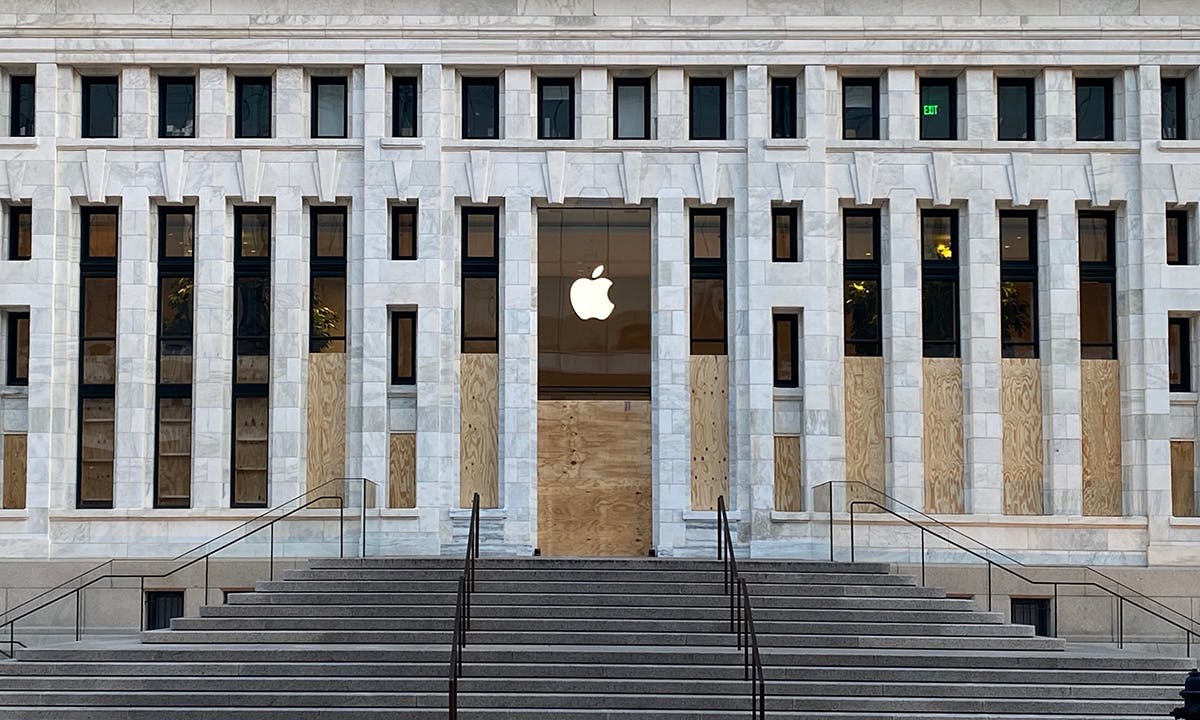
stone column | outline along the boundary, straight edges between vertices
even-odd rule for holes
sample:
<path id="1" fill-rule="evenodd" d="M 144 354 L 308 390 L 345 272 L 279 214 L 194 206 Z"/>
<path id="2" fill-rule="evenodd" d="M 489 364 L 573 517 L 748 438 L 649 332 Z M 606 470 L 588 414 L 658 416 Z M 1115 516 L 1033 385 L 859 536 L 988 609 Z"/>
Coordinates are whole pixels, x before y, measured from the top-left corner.
<path id="1" fill-rule="evenodd" d="M 880 137 L 891 140 L 914 140 L 919 137 L 918 126 L 918 99 L 916 74 L 912 68 L 889 68 L 886 74 L 886 98 L 881 98 L 881 102 L 885 106 L 886 114 L 880 114 L 884 124 Z"/>
<path id="2" fill-rule="evenodd" d="M 505 545 L 531 551 L 536 544 L 537 496 L 537 381 L 538 366 L 536 289 L 537 285 L 537 248 L 531 199 L 527 194 L 512 194 L 505 197 L 503 210 L 500 291 L 501 321 L 499 412 L 500 484 L 501 506 L 506 510 Z"/>
<path id="3" fill-rule="evenodd" d="M 1073 71 L 1068 68 L 1046 68 L 1043 72 L 1041 91 L 1045 125 L 1045 136 L 1038 138 L 1054 143 L 1065 144 L 1074 142 L 1076 136 L 1075 115 L 1075 97 Z"/>
<path id="4" fill-rule="evenodd" d="M 118 134 L 120 138 L 143 139 L 157 136 L 157 125 L 151 112 L 156 113 L 156 88 L 151 87 L 154 79 L 148 67 L 124 67 L 120 73 L 118 111 Z"/>
<path id="5" fill-rule="evenodd" d="M 882 236 L 882 314 L 883 353 L 885 360 L 884 383 L 887 492 L 895 498 L 916 508 L 924 508 L 923 419 L 923 358 L 920 271 L 919 218 L 914 191 L 900 189 L 893 192 L 882 215 L 885 226 Z"/>
<path id="6" fill-rule="evenodd" d="M 506 68 L 503 74 L 502 93 L 502 107 L 503 125 L 500 137 L 505 139 L 524 140 L 536 137 L 534 125 L 532 76 L 529 68 Z"/>
<path id="7" fill-rule="evenodd" d="M 970 68 L 965 72 L 966 98 L 967 103 L 966 112 L 966 134 L 961 138 L 979 141 L 994 141 L 998 135 L 998 120 L 994 73 L 991 68 Z"/>
<path id="8" fill-rule="evenodd" d="M 1041 344 L 1044 420 L 1044 434 L 1049 440 L 1046 454 L 1045 481 L 1050 502 L 1046 513 L 1060 515 L 1080 515 L 1082 511 L 1082 430 L 1080 418 L 1081 398 L 1078 245 L 1078 230 L 1074 192 L 1070 190 L 1051 190 L 1048 196 L 1046 232 L 1040 233 L 1038 242 L 1040 303 L 1039 308 L 1039 326 L 1043 328 Z"/>
<path id="9" fill-rule="evenodd" d="M 114 508 L 152 508 L 155 426 L 155 343 L 157 336 L 157 299 L 156 244 L 147 187 L 128 185 L 123 188 L 119 218 L 117 307 L 117 372 L 115 392 L 116 435 L 113 500 Z"/>
<path id="10" fill-rule="evenodd" d="M 606 67 L 586 67 L 581 70 L 579 94 L 580 139 L 604 140 L 612 136 L 610 121 L 612 114 L 613 103 L 609 92 L 608 71 Z"/>
<path id="11" fill-rule="evenodd" d="M 687 88 L 683 69 L 675 67 L 663 67 L 656 72 L 657 95 L 657 131 L 652 137 L 663 139 L 687 139 Z"/>
<path id="12" fill-rule="evenodd" d="M 233 135 L 232 125 L 234 114 L 231 106 L 232 98 L 230 78 L 227 69 L 223 67 L 201 67 L 198 72 L 196 91 L 197 138 L 227 138 Z"/>
<path id="13" fill-rule="evenodd" d="M 287 186 L 276 189 L 275 232 L 271 272 L 271 380 L 270 389 L 269 450 L 270 484 L 267 503 L 272 506 L 301 494 L 306 486 L 306 455 L 302 450 L 306 433 L 305 370 L 308 353 L 309 313 L 309 276 L 306 222 L 307 218 L 300 188 Z"/>

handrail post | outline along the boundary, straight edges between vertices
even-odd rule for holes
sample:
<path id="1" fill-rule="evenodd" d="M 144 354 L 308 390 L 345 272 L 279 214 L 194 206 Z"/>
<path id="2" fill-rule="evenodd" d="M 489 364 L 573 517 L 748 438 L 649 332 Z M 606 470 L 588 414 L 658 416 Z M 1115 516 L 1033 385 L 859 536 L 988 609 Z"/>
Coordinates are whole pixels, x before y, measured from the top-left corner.
<path id="1" fill-rule="evenodd" d="M 345 537 L 344 530 L 344 517 L 345 503 L 343 499 L 339 504 L 339 559 L 344 559 L 344 541 Z"/>
<path id="2" fill-rule="evenodd" d="M 850 523 L 850 555 L 851 563 L 855 563 L 855 502 L 851 502 L 849 507 Z"/>
<path id="3" fill-rule="evenodd" d="M 80 590 L 78 587 L 75 592 L 75 640 L 78 642 L 81 638 L 81 621 L 80 598 Z"/>
<path id="4" fill-rule="evenodd" d="M 207 605 L 209 596 L 209 557 L 207 554 L 204 559 L 204 588 L 203 605 Z M 271 526 L 273 529 L 273 522 Z"/>
<path id="5" fill-rule="evenodd" d="M 988 600 L 988 611 L 992 613 L 993 607 L 992 576 L 992 562 L 987 559 L 987 578 Z"/>
<path id="6" fill-rule="evenodd" d="M 921 583 L 922 587 L 926 587 L 926 557 L 925 534 L 924 528 L 922 528 L 920 533 L 921 551 Z"/>
<path id="7" fill-rule="evenodd" d="M 139 632 L 145 631 L 146 611 L 145 592 L 144 588 L 145 582 L 145 575 L 140 576 L 140 583 L 138 604 L 139 608 Z"/>
<path id="8" fill-rule="evenodd" d="M 367 480 L 364 476 L 362 479 L 362 489 L 360 501 L 360 533 L 361 545 L 360 558 L 367 558 L 367 552 L 366 509 Z"/>
<path id="9" fill-rule="evenodd" d="M 1124 639 L 1123 624 L 1124 610 L 1123 612 L 1124 597 L 1118 595 L 1118 648 L 1123 650 Z"/>
<path id="10" fill-rule="evenodd" d="M 1059 637 L 1059 630 L 1058 611 L 1059 599 L 1058 590 L 1059 586 L 1058 583 L 1054 583 L 1053 588 L 1053 629 L 1054 637 Z"/>
<path id="11" fill-rule="evenodd" d="M 829 541 L 830 563 L 834 562 L 834 523 L 833 486 L 833 482 L 827 483 L 828 493 L 829 527 Z"/>
<path id="12" fill-rule="evenodd" d="M 269 575 L 270 581 L 274 581 L 274 522 L 270 526 L 269 565 Z M 205 602 L 207 602 L 207 590 L 206 592 Z"/>

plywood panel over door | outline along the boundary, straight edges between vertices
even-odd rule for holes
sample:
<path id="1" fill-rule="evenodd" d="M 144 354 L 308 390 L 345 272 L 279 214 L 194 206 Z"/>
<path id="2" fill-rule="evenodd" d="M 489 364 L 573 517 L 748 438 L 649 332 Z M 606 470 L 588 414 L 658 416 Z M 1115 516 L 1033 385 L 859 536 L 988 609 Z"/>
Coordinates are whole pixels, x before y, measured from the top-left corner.
<path id="1" fill-rule="evenodd" d="M 803 510 L 803 495 L 801 477 L 801 438 L 797 436 L 776 436 L 774 440 L 775 459 L 774 492 L 775 509 L 779 511 L 798 512 Z"/>
<path id="2" fill-rule="evenodd" d="M 728 501 L 729 487 L 729 463 L 728 356 L 692 355 L 690 362 L 692 466 L 692 510 L 716 509 L 718 496 L 725 495 Z"/>
<path id="3" fill-rule="evenodd" d="M 598 400 L 543 400 L 538 402 L 538 545 L 545 556 L 645 556 L 652 546 L 652 506 L 651 421 L 649 401 Z"/>
<path id="4" fill-rule="evenodd" d="M 26 504 L 27 435 L 23 434 L 3 435 L 3 477 L 0 481 L 2 485 L 2 509 L 24 509 Z"/>
<path id="5" fill-rule="evenodd" d="M 1082 479 L 1082 507 L 1084 515 L 1099 516 L 1120 516 L 1123 512 L 1122 492 L 1119 364 L 1117 360 L 1086 359 L 1081 361 L 1081 409 L 1083 470 Z"/>
<path id="6" fill-rule="evenodd" d="M 345 476 L 346 396 L 346 353 L 310 353 L 308 366 L 307 425 L 307 489 L 312 489 L 332 479 Z"/>
<path id="7" fill-rule="evenodd" d="M 963 465 L 963 406 L 961 361 L 956 358 L 925 358 L 923 366 L 923 442 L 925 481 L 925 511 L 937 513 L 962 513 L 964 508 Z"/>
<path id="8" fill-rule="evenodd" d="M 499 381 L 499 359 L 496 353 L 466 353 L 461 356 L 460 501 L 461 507 L 470 507 L 474 493 L 479 492 L 481 507 L 490 508 L 498 507 L 499 501 L 498 401 Z"/>
<path id="9" fill-rule="evenodd" d="M 884 433 L 884 366 L 882 357 L 846 357 L 844 367 L 844 392 L 846 461 L 847 501 L 866 500 L 882 503 L 886 487 Z"/>
<path id="10" fill-rule="evenodd" d="M 1195 442 L 1188 440 L 1184 441 L 1175 440 L 1171 442 L 1172 512 L 1174 517 L 1196 517 L 1194 464 L 1195 466 Z"/>
<path id="11" fill-rule="evenodd" d="M 416 435 L 412 433 L 394 433 L 390 436 L 389 459 L 389 495 L 388 508 L 416 508 L 415 472 L 416 458 Z"/>
<path id="12" fill-rule="evenodd" d="M 1044 513 L 1043 474 L 1044 461 L 1042 419 L 1041 364 L 1039 360 L 1007 358 L 1001 361 L 1001 394 L 1004 502 L 1004 513 L 1019 515 L 1038 515 Z"/>

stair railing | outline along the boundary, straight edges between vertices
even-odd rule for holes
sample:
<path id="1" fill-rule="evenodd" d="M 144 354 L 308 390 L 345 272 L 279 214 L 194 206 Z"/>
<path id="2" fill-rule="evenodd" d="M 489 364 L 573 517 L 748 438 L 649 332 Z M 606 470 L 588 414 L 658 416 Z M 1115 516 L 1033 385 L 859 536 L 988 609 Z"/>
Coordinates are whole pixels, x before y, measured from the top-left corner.
<path id="1" fill-rule="evenodd" d="M 479 493 L 474 493 L 465 554 L 463 571 L 457 579 L 454 622 L 451 640 L 451 649 L 449 666 L 448 709 L 450 720 L 457 720 L 458 681 L 463 675 L 463 653 L 466 643 L 466 633 L 470 629 L 471 617 L 471 595 L 475 588 L 475 562 L 479 555 L 479 547 L 480 497 Z"/>
<path id="2" fill-rule="evenodd" d="M 724 591 L 728 594 L 730 602 L 730 631 L 736 633 L 738 649 L 743 651 L 744 669 L 744 679 L 751 682 L 752 718 L 759 720 L 765 719 L 765 675 L 753 620 L 750 597 L 746 580 L 739 575 L 733 548 L 732 535 L 724 496 L 719 496 L 717 502 L 717 554 L 723 565 Z"/>

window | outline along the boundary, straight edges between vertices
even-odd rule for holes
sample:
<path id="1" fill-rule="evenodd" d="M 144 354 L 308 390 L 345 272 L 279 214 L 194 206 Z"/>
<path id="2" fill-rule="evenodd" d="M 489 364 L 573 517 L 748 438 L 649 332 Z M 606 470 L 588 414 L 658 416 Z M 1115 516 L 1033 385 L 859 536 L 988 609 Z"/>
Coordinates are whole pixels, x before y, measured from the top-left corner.
<path id="1" fill-rule="evenodd" d="M 1051 637 L 1051 600 L 1046 598 L 1011 598 L 1011 619 L 1013 624 L 1033 626 L 1035 635 L 1045 637 Z"/>
<path id="2" fill-rule="evenodd" d="M 391 317 L 392 345 L 392 374 L 391 381 L 393 385 L 414 385 L 416 380 L 416 325 L 417 319 L 415 310 L 393 312 Z"/>
<path id="3" fill-rule="evenodd" d="M 879 121 L 879 81 L 875 78 L 844 78 L 843 83 L 843 139 L 876 140 L 880 138 Z"/>
<path id="4" fill-rule="evenodd" d="M 184 591 L 147 591 L 145 595 L 146 611 L 146 619 L 145 624 L 146 630 L 155 630 L 168 629 L 172 619 L 184 616 Z"/>
<path id="5" fill-rule="evenodd" d="M 1001 334 L 1002 356 L 1008 358 L 1037 358 L 1039 354 L 1038 342 L 1037 239 L 1037 215 L 1035 211 L 1001 211 L 999 217 L 1001 299 Z"/>
<path id="6" fill-rule="evenodd" d="M 792 77 L 786 78 L 776 77 L 771 79 L 772 119 L 772 138 L 798 138 L 797 79 Z"/>
<path id="7" fill-rule="evenodd" d="M 1184 78 L 1163 78 L 1161 82 L 1161 98 L 1162 139 L 1172 140 L 1179 139 L 1186 139 L 1187 135 L 1186 130 L 1187 117 L 1186 108 L 1186 86 Z"/>
<path id="8" fill-rule="evenodd" d="M 347 82 L 345 77 L 312 77 L 311 135 L 315 138 L 347 138 Z"/>
<path id="9" fill-rule="evenodd" d="M 416 77 L 393 77 L 392 134 L 396 137 L 416 137 L 417 133 L 418 99 L 417 89 L 418 85 Z"/>
<path id="10" fill-rule="evenodd" d="M 15 137 L 32 137 L 35 133 L 35 78 L 31 76 L 13 76 L 11 79 L 10 134 Z"/>
<path id="11" fill-rule="evenodd" d="M 191 138 L 195 136 L 195 79 L 191 77 L 160 77 L 159 82 L 159 136 L 165 138 Z"/>
<path id="12" fill-rule="evenodd" d="M 725 94 L 726 82 L 724 78 L 690 78 L 690 107 L 689 118 L 690 140 L 724 140 L 726 136 L 726 99 Z"/>
<path id="13" fill-rule="evenodd" d="M 726 211 L 722 209 L 693 209 L 690 218 L 690 254 L 691 262 L 690 317 L 691 355 L 725 355 L 727 351 L 726 244 Z"/>
<path id="14" fill-rule="evenodd" d="M 463 139 L 499 139 L 499 78 L 462 78 L 463 102 Z"/>
<path id="15" fill-rule="evenodd" d="M 154 506 L 158 508 L 180 508 L 190 506 L 192 421 L 193 329 L 194 305 L 194 211 L 190 208 L 172 208 L 159 209 L 158 355 L 156 395 L 157 408 Z"/>
<path id="16" fill-rule="evenodd" d="M 880 215 L 877 209 L 846 209 L 843 214 L 844 276 L 844 327 L 846 356 L 882 356 L 881 309 Z"/>
<path id="17" fill-rule="evenodd" d="M 268 499 L 269 437 L 270 321 L 271 304 L 270 291 L 271 210 L 264 207 L 237 207 L 234 212 L 235 255 L 234 260 L 234 304 L 233 431 L 231 501 L 232 507 L 266 507 Z"/>
<path id="18" fill-rule="evenodd" d="M 118 77 L 84 77 L 82 81 L 82 138 L 115 138 L 118 134 Z"/>
<path id="19" fill-rule="evenodd" d="M 417 258 L 417 241 L 416 237 L 417 219 L 417 207 L 413 205 L 394 205 L 391 210 L 392 260 L 413 260 Z"/>
<path id="20" fill-rule="evenodd" d="M 923 348 L 925 357 L 960 357 L 958 242 L 958 216 L 956 210 L 938 211 L 926 210 L 921 215 Z"/>
<path id="21" fill-rule="evenodd" d="M 1085 359 L 1117 359 L 1116 331 L 1115 250 L 1115 215 L 1108 211 L 1080 211 L 1078 218 L 1080 265 L 1080 301 L 1081 357 Z"/>
<path id="22" fill-rule="evenodd" d="M 614 100 L 614 139 L 650 139 L 650 78 L 615 78 L 613 82 Z"/>
<path id="23" fill-rule="evenodd" d="M 1188 263 L 1188 237 L 1189 213 L 1185 210 L 1170 210 L 1166 214 L 1167 265 L 1182 265 Z"/>
<path id="24" fill-rule="evenodd" d="M 1113 95 L 1113 81 L 1109 79 L 1076 79 L 1076 113 L 1077 141 L 1111 141 L 1114 137 Z"/>
<path id="25" fill-rule="evenodd" d="M 571 78 L 538 78 L 538 139 L 574 139 L 574 84 Z"/>
<path id="26" fill-rule="evenodd" d="M 920 136 L 922 140 L 954 140 L 957 136 L 957 81 L 953 78 L 920 78 Z"/>
<path id="27" fill-rule="evenodd" d="M 776 313 L 773 315 L 774 337 L 773 348 L 774 370 L 774 387 L 794 388 L 799 386 L 798 350 L 798 314 Z"/>
<path id="28" fill-rule="evenodd" d="M 117 209 L 108 207 L 81 208 L 81 276 L 79 421 L 77 506 L 83 508 L 111 508 L 113 499 L 117 314 L 117 275 L 118 219 Z"/>
<path id="29" fill-rule="evenodd" d="M 12 386 L 28 386 L 29 376 L 29 312 L 20 313 L 12 312 L 7 314 L 7 321 L 6 384 Z"/>
<path id="30" fill-rule="evenodd" d="M 236 107 L 235 128 L 235 136 L 239 138 L 270 138 L 272 134 L 272 82 L 270 77 L 236 77 L 235 82 L 235 103 Z"/>
<path id="31" fill-rule="evenodd" d="M 799 209 L 795 207 L 773 208 L 772 213 L 773 261 L 780 262 L 795 262 L 799 260 L 798 235 Z"/>
<path id="32" fill-rule="evenodd" d="M 998 139 L 1002 141 L 1031 141 L 1035 139 L 1035 91 L 1034 80 L 1029 78 L 999 78 L 997 84 Z"/>
<path id="33" fill-rule="evenodd" d="M 499 209 L 492 207 L 471 207 L 462 209 L 462 353 L 498 353 L 498 281 Z"/>
<path id="34" fill-rule="evenodd" d="M 11 205 L 9 209 L 8 227 L 9 247 L 8 256 L 10 260 L 29 260 L 32 255 L 32 212 L 29 206 Z"/>
<path id="35" fill-rule="evenodd" d="M 314 353 L 346 353 L 346 242 L 347 220 L 346 207 L 313 208 L 311 212 L 311 230 L 310 341 L 309 352 Z"/>
<path id="36" fill-rule="evenodd" d="M 1171 392 L 1190 392 L 1192 388 L 1192 373 L 1190 353 L 1190 335 L 1191 319 L 1186 317 L 1171 317 L 1168 321 L 1169 371 L 1169 388 Z"/>

